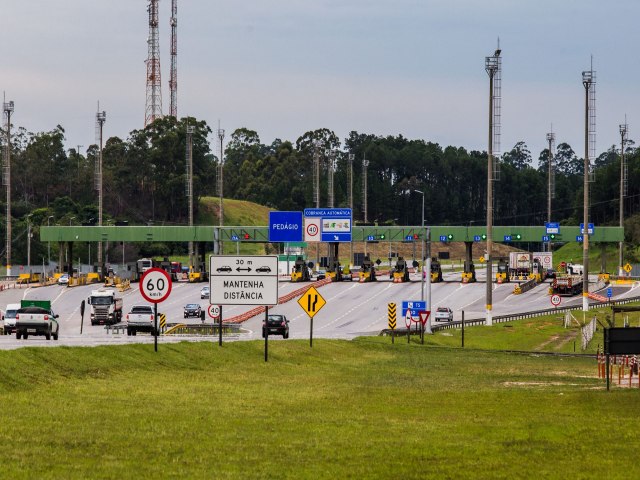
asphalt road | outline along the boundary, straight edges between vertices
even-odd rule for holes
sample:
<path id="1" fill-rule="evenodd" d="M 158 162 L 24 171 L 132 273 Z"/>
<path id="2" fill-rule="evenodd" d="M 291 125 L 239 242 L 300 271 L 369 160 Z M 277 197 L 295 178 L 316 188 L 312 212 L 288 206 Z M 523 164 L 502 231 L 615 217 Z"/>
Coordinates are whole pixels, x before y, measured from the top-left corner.
<path id="1" fill-rule="evenodd" d="M 398 327 L 405 327 L 400 310 L 403 301 L 421 300 L 421 284 L 416 274 L 409 283 L 395 284 L 383 276 L 377 282 L 365 283 L 351 282 L 331 283 L 318 288 L 326 303 L 314 318 L 314 338 L 334 338 L 349 339 L 363 335 L 374 335 L 387 326 L 387 304 L 394 301 L 398 307 Z M 153 343 L 153 337 L 143 334 L 132 337 L 121 334 L 108 334 L 103 326 L 91 326 L 89 319 L 89 306 L 86 307 L 82 335 L 80 331 L 80 304 L 100 285 L 72 287 L 53 285 L 52 286 L 9 289 L 0 292 L 0 309 L 11 303 L 18 303 L 22 299 L 49 299 L 60 321 L 60 339 L 56 341 L 30 336 L 28 340 L 18 340 L 13 336 L 0 336 L 0 349 L 11 349 L 26 346 L 91 346 L 136 343 Z M 460 284 L 460 274 L 444 273 L 445 282 L 432 284 L 432 309 L 443 305 L 454 310 L 454 320 L 460 320 L 463 310 L 466 319 L 484 317 L 486 284 L 481 271 L 477 283 Z M 514 282 L 493 286 L 493 311 L 495 315 L 551 308 L 547 282 L 521 295 L 513 295 Z M 199 303 L 205 311 L 210 300 L 200 298 L 200 290 L 205 284 L 175 283 L 169 298 L 158 306 L 158 312 L 166 314 L 168 323 L 202 323 L 199 319 L 183 319 L 183 308 L 186 303 Z M 309 338 L 310 320 L 298 303 L 297 297 L 287 303 L 270 308 L 270 313 L 285 314 L 290 321 L 290 338 Z M 240 333 L 225 340 L 261 339 L 261 327 L 264 313 L 245 321 Z M 123 293 L 125 314 L 135 304 L 145 304 L 136 284 L 132 284 L 132 289 Z M 255 308 L 248 306 L 223 306 L 223 319 L 229 319 Z M 279 297 L 309 285 L 304 283 L 293 284 L 282 280 L 279 284 Z M 640 295 L 639 288 L 613 287 L 614 298 Z M 159 338 L 159 344 L 181 341 L 202 341 L 204 337 L 165 336 Z M 581 305 L 582 297 L 562 297 L 562 305 Z M 205 341 L 216 342 L 217 338 L 208 337 Z M 205 323 L 213 323 L 212 319 L 207 316 Z"/>

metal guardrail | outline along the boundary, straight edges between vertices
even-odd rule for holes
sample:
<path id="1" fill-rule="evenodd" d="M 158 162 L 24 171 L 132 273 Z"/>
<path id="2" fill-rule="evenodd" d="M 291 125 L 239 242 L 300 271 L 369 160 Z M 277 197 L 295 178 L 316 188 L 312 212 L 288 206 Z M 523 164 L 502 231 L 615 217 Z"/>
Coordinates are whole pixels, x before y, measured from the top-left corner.
<path id="1" fill-rule="evenodd" d="M 170 335 L 199 335 L 206 336 L 219 334 L 219 324 L 187 324 L 167 323 L 161 334 L 173 327 L 179 325 L 177 329 L 170 333 Z M 107 334 L 126 334 L 127 330 L 127 325 L 124 321 L 113 325 L 105 325 L 105 330 Z M 235 334 L 240 333 L 241 325 L 236 323 L 223 323 L 222 327 L 223 331 L 223 334 Z"/>
<path id="2" fill-rule="evenodd" d="M 493 317 L 493 323 L 502 323 L 545 315 L 583 309 L 581 305 L 559 307 L 548 309 L 524 312 L 514 314 L 497 316 Z M 589 304 L 589 309 L 594 309 L 614 305 L 621 305 L 636 302 L 640 302 L 640 296 L 619 300 L 603 302 L 597 302 Z M 462 321 L 455 321 L 440 325 L 432 325 L 432 330 L 435 334 L 436 331 L 461 328 Z M 463 321 L 465 326 L 470 326 L 483 325 L 487 322 L 485 318 L 476 318 Z"/>

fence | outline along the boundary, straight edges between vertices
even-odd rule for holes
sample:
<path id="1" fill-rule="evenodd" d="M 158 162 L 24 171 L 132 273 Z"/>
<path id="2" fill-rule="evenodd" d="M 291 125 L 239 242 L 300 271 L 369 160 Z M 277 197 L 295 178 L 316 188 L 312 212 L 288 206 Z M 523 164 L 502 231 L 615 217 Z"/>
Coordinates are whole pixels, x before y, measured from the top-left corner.
<path id="1" fill-rule="evenodd" d="M 596 331 L 596 316 L 592 320 L 581 328 L 581 350 L 585 351 L 589 343 L 592 339 Z"/>

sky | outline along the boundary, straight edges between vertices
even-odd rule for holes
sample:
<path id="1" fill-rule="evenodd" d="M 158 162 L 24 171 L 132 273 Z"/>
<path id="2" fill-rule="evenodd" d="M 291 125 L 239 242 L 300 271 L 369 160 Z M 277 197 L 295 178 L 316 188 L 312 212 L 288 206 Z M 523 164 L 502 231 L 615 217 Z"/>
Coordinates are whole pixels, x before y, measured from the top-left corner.
<path id="1" fill-rule="evenodd" d="M 215 132 L 219 122 L 228 134 L 243 127 L 257 131 L 262 142 L 269 145 L 276 138 L 293 141 L 308 131 L 324 127 L 334 131 L 343 142 L 351 130 L 383 136 L 396 135 L 474 150 L 487 150 L 489 78 L 484 68 L 485 57 L 493 54 L 499 38 L 502 55 L 502 152 L 510 150 L 519 140 L 527 143 L 535 165 L 551 128 L 556 134 L 556 143 L 568 142 L 581 158 L 584 154 L 584 91 L 581 72 L 590 68 L 591 56 L 596 74 L 597 154 L 620 142 L 619 125 L 627 118 L 630 139 L 635 139 L 635 123 L 640 114 L 638 89 L 640 30 L 636 25 L 640 7 L 638 0 L 342 0 L 242 0 L 178 0 L 178 115 L 206 120 Z M 99 105 L 106 113 L 104 136 L 126 138 L 132 130 L 144 127 L 148 25 L 147 0 L 28 0 L 0 0 L 1 88 L 16 107 L 11 122 L 32 132 L 50 131 L 60 124 L 65 130 L 67 149 L 82 145 L 81 152 L 95 142 L 95 114 Z M 160 0 L 160 43 L 163 114 L 169 111 L 170 25 L 171 0 Z"/>

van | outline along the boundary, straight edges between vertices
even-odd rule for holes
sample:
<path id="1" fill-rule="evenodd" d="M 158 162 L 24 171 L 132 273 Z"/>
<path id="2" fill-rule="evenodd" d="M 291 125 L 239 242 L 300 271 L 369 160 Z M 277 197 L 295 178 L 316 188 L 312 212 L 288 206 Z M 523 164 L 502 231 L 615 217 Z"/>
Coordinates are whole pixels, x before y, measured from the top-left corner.
<path id="1" fill-rule="evenodd" d="M 3 334 L 8 335 L 15 332 L 16 312 L 21 308 L 21 304 L 8 304 L 5 309 L 2 319 L 4 324 L 3 329 Z"/>

